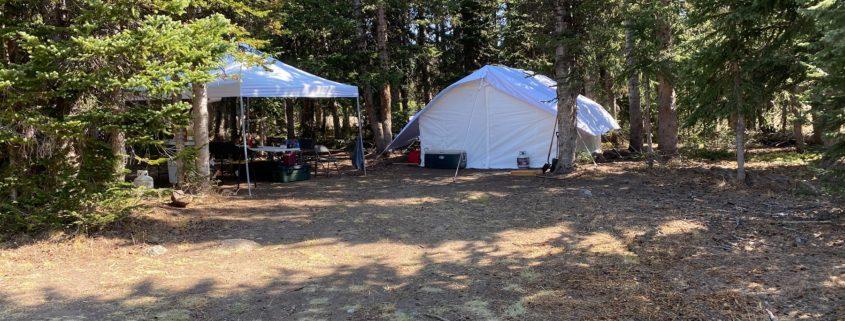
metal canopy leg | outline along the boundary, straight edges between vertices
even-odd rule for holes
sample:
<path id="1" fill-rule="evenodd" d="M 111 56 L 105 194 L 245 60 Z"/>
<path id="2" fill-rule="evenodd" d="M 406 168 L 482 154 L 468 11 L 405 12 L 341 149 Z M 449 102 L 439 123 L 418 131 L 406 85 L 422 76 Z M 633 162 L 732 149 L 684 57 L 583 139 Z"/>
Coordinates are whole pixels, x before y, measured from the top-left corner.
<path id="1" fill-rule="evenodd" d="M 248 189 L 248 195 L 252 198 L 251 182 L 249 165 L 247 140 L 246 136 L 247 132 L 247 122 L 245 113 L 243 97 L 239 95 L 239 102 L 241 115 L 242 125 L 242 138 L 244 157 L 245 164 L 246 178 Z"/>
<path id="2" fill-rule="evenodd" d="M 363 134 L 361 113 L 360 102 L 360 98 L 356 97 L 357 122 L 358 128 L 358 140 L 357 144 L 358 144 L 361 150 L 361 154 L 362 166 L 364 176 L 368 175 L 367 174 L 366 163 L 365 152 L 363 144 Z"/>

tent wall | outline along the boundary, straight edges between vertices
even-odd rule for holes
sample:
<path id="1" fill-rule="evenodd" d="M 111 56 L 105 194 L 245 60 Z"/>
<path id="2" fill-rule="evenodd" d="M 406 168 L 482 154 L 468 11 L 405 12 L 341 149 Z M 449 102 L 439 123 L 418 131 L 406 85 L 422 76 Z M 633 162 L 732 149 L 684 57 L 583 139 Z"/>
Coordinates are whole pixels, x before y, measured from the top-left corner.
<path id="1" fill-rule="evenodd" d="M 467 154 L 467 167 L 479 169 L 504 169 L 517 168 L 516 159 L 519 151 L 526 151 L 531 159 L 530 166 L 534 168 L 541 168 L 546 161 L 555 120 L 555 116 L 547 111 L 528 104 L 489 85 L 483 80 L 476 80 L 453 88 L 442 96 L 421 115 L 419 121 L 419 136 L 423 153 L 433 150 L 465 150 Z M 581 150 L 585 144 L 595 150 L 596 139 L 600 145 L 600 136 L 593 136 L 578 130 L 586 142 L 578 141 Z M 552 152 L 556 152 L 556 145 Z"/>

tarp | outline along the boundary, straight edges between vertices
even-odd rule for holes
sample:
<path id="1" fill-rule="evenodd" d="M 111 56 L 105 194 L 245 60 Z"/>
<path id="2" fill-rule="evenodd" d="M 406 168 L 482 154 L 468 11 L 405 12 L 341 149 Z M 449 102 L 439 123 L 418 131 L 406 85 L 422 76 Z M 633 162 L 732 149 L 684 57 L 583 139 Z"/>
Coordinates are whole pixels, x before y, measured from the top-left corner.
<path id="1" fill-rule="evenodd" d="M 263 65 L 253 65 L 241 62 L 231 56 L 227 56 L 223 67 L 213 72 L 219 75 L 217 80 L 208 84 L 208 93 L 209 99 L 217 99 L 225 97 L 294 97 L 317 98 L 358 98 L 358 90 L 356 86 L 348 85 L 322 78 L 293 67 L 271 57 L 267 58 Z"/>
<path id="2" fill-rule="evenodd" d="M 545 163 L 553 133 L 557 105 L 556 101 L 555 82 L 547 77 L 523 70 L 499 66 L 485 66 L 441 91 L 428 105 L 410 119 L 408 123 L 389 146 L 388 150 L 403 147 L 419 137 L 424 154 L 428 150 L 463 150 L 467 152 L 468 168 L 515 168 L 518 151 L 529 152 L 532 167 L 538 167 Z M 579 148 L 594 151 L 599 148 L 601 135 L 612 130 L 621 128 L 612 116 L 597 103 L 584 96 L 579 96 L 577 100 L 578 107 L 577 124 L 579 135 Z M 553 154 L 557 150 L 554 143 Z"/>

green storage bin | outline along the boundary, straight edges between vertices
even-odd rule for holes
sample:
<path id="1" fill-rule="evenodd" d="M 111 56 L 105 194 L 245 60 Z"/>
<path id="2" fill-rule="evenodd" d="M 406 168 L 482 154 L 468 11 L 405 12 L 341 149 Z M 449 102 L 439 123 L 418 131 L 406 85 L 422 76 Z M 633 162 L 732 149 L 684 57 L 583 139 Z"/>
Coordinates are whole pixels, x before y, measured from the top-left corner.
<path id="1" fill-rule="evenodd" d="M 311 176 L 310 171 L 310 166 L 307 164 L 293 167 L 283 166 L 278 166 L 274 169 L 273 173 L 273 177 L 275 182 L 280 182 L 285 183 L 298 181 L 309 180 Z"/>

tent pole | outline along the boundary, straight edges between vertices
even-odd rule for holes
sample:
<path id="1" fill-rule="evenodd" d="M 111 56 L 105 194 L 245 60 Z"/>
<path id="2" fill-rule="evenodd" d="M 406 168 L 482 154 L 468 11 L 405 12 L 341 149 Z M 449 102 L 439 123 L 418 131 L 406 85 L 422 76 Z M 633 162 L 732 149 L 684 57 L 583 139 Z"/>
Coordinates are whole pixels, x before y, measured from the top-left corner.
<path id="1" fill-rule="evenodd" d="M 466 147 L 466 142 L 471 126 L 477 104 L 478 96 L 484 89 L 486 82 L 482 79 L 479 83 L 478 91 L 475 94 L 473 101 L 473 109 L 471 110 L 470 119 L 468 123 L 463 143 L 465 149 Z M 463 153 L 460 153 L 458 163 L 452 182 L 456 182 L 457 175 L 458 175 L 461 164 L 463 160 Z M 488 129 L 488 142 L 489 140 L 489 127 Z M 467 150 L 462 150 L 465 152 Z M 488 152 L 489 154 L 489 147 Z M 489 160 L 488 165 L 489 167 Z"/>
<path id="2" fill-rule="evenodd" d="M 246 140 L 247 129 L 246 127 L 248 123 L 246 117 L 244 106 L 244 101 L 242 96 L 239 96 L 239 102 L 241 115 L 242 125 L 242 139 L 245 164 L 246 177 L 249 197 L 252 197 L 251 182 L 249 165 L 247 139 Z"/>
<path id="3" fill-rule="evenodd" d="M 366 161 L 365 152 L 363 144 L 363 134 L 361 113 L 360 102 L 360 97 L 356 96 L 356 108 L 357 114 L 358 136 L 358 140 L 357 144 L 360 144 L 361 149 L 362 167 L 364 175 L 365 177 L 367 174 L 366 165 Z"/>

